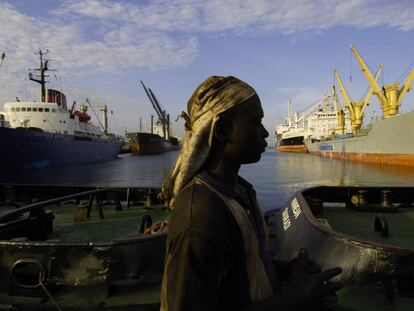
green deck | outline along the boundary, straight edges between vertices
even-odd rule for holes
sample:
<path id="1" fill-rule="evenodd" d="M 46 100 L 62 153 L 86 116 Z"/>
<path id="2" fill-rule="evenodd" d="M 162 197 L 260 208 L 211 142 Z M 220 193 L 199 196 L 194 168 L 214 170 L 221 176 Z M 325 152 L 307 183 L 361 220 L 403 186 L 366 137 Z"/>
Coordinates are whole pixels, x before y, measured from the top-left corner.
<path id="1" fill-rule="evenodd" d="M 80 287 L 76 288 L 72 288 L 66 293 L 60 291 L 55 294 L 52 290 L 51 294 L 58 306 L 64 310 L 101 310 L 107 308 L 115 307 L 120 308 L 134 306 L 134 310 L 139 310 L 152 311 L 159 310 L 160 292 L 160 284 L 150 285 L 129 290 L 124 288 L 121 295 L 108 297 L 108 291 L 107 287 L 103 286 L 88 287 L 87 289 Z M 0 293 L 0 302 L 5 302 L 19 306 L 32 306 L 44 310 L 56 310 L 56 305 L 49 299 L 44 299 L 37 297 L 31 297 L 11 296 L 6 293 Z"/>
<path id="2" fill-rule="evenodd" d="M 410 208 L 400 208 L 398 213 L 387 213 L 365 212 L 357 212 L 347 209 L 343 206 L 336 205 L 325 207 L 325 212 L 317 217 L 327 219 L 332 229 L 350 235 L 367 240 L 410 248 L 414 248 L 414 209 Z M 385 238 L 381 237 L 380 233 L 374 230 L 374 220 L 377 215 L 381 215 L 387 220 L 389 229 L 389 237 Z"/>
<path id="3" fill-rule="evenodd" d="M 152 218 L 153 222 L 168 218 L 169 211 L 158 206 L 152 208 L 136 207 L 124 208 L 120 211 L 115 211 L 114 206 L 106 205 L 103 208 L 104 219 L 100 219 L 98 210 L 96 206 L 92 207 L 91 218 L 84 221 L 78 222 L 74 222 L 73 210 L 74 204 L 67 204 L 47 209 L 53 211 L 55 218 L 53 226 L 54 230 L 53 234 L 48 239 L 57 239 L 63 241 L 105 241 L 117 239 L 130 238 L 139 234 L 139 227 L 141 219 L 144 214 L 149 214 Z"/>
<path id="4" fill-rule="evenodd" d="M 414 308 L 414 297 L 409 297 L 395 296 L 392 304 L 383 294 L 357 288 L 346 287 L 337 292 L 338 304 L 332 309 L 336 311 L 365 311 L 369 310 L 382 311 L 412 311 Z"/>

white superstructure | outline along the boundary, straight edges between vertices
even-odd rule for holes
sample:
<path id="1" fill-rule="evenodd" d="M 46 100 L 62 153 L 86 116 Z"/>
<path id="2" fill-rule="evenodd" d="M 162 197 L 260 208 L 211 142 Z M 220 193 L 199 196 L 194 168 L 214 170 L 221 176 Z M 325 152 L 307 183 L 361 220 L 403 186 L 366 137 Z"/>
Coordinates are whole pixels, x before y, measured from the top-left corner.
<path id="1" fill-rule="evenodd" d="M 103 137 L 104 135 L 100 127 L 97 126 L 90 122 L 86 113 L 87 107 L 81 104 L 80 111 L 71 112 L 64 106 L 54 102 L 17 101 L 15 102 L 7 102 L 4 106 L 4 112 L 3 112 L 5 121 L 9 123 L 11 128 L 16 128 L 20 127 L 27 128 L 38 128 L 46 132 L 55 133 L 66 134 L 78 136 L 93 137 Z"/>
<path id="2" fill-rule="evenodd" d="M 337 131 L 338 125 L 337 117 L 334 105 L 330 101 L 330 95 L 325 94 L 322 100 L 320 101 L 305 112 L 299 117 L 299 113 L 295 112 L 292 117 L 290 113 L 292 103 L 289 100 L 288 111 L 288 115 L 285 119 L 285 123 L 276 126 L 276 144 L 279 140 L 302 136 L 306 138 L 310 137 L 317 140 L 329 137 L 335 135 L 340 135 Z M 352 133 L 352 128 L 348 114 L 345 115 L 345 133 Z"/>
<path id="3" fill-rule="evenodd" d="M 324 95 L 323 99 L 308 112 L 307 115 L 304 127 L 306 130 L 305 138 L 310 137 L 316 140 L 326 138 L 331 136 L 340 135 L 338 131 L 338 121 L 336 112 L 333 104 L 331 103 L 329 95 Z M 348 113 L 345 113 L 345 133 L 352 133 L 352 128 L 350 120 Z"/>

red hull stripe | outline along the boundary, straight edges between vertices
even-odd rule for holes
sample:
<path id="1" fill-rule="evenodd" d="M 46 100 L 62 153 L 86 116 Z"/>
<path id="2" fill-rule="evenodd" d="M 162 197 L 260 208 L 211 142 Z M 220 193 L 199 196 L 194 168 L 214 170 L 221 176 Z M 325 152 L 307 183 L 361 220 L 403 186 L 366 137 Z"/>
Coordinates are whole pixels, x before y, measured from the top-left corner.
<path id="1" fill-rule="evenodd" d="M 303 153 L 307 153 L 308 151 L 305 145 L 286 145 L 284 146 L 275 146 L 276 150 L 284 152 L 294 152 Z"/>
<path id="2" fill-rule="evenodd" d="M 410 166 L 414 166 L 414 155 L 406 154 L 394 154 L 360 153 L 343 153 L 327 151 L 319 152 L 310 152 L 313 154 L 331 158 L 343 159 L 362 162 L 392 165 Z"/>

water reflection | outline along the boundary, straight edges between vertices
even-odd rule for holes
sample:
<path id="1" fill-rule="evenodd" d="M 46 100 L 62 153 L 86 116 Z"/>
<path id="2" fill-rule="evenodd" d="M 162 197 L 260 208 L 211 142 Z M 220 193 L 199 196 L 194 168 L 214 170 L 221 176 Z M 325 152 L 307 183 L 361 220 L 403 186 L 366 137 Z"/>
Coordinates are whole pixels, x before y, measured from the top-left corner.
<path id="1" fill-rule="evenodd" d="M 242 167 L 241 175 L 253 183 L 258 193 L 258 198 L 263 209 L 267 210 L 281 207 L 294 192 L 303 188 L 321 185 L 344 186 L 380 186 L 384 185 L 393 186 L 410 186 L 414 184 L 414 168 L 389 166 L 385 166 L 325 158 L 308 154 L 301 154 L 283 153 L 277 152 L 269 148 L 263 155 L 261 162 Z"/>
<path id="2" fill-rule="evenodd" d="M 265 210 L 281 207 L 294 192 L 303 188 L 321 185 L 351 186 L 379 186 L 383 185 L 394 186 L 410 186 L 414 184 L 414 168 L 385 166 L 324 158 L 307 154 L 280 153 L 270 148 L 263 155 L 260 162 L 242 167 L 240 174 L 255 186 L 261 206 Z M 159 187 L 176 159 L 178 152 L 174 151 L 168 153 L 150 156 L 140 156 L 124 155 L 113 161 L 95 164 L 42 169 L 29 172 L 4 175 L 0 175 L 0 182 L 7 183 L 42 184 L 67 185 L 112 186 L 124 187 L 128 186 L 143 187 Z"/>

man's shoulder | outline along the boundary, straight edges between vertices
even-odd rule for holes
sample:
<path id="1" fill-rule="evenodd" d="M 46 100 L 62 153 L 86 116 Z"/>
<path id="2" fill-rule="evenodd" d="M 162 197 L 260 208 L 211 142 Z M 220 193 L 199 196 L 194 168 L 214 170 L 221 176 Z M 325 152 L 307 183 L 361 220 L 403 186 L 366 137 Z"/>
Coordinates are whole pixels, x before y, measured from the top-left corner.
<path id="1" fill-rule="evenodd" d="M 194 178 L 187 186 L 182 189 L 177 197 L 170 221 L 169 229 L 172 235 L 178 234 L 183 231 L 189 229 L 200 232 L 212 238 L 224 239 L 228 240 L 231 231 L 236 224 L 226 204 L 218 194 L 210 189 L 207 185 L 200 183 Z"/>

